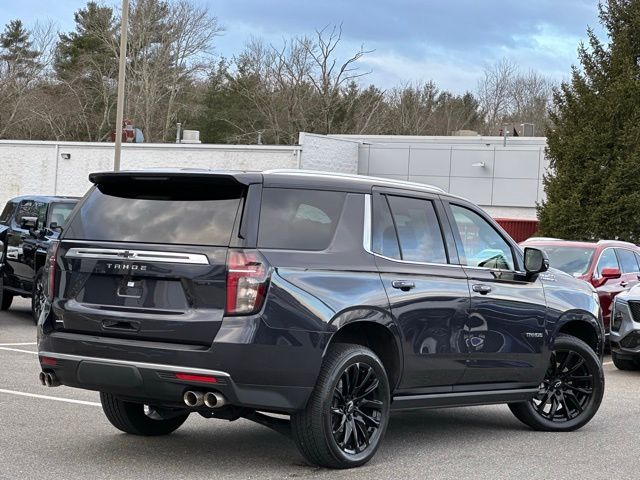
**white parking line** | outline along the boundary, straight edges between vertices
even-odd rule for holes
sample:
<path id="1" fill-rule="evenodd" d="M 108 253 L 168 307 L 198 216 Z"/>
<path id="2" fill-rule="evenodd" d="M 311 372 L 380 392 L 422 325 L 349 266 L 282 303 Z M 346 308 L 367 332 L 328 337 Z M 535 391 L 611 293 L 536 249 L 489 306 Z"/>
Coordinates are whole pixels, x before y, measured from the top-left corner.
<path id="1" fill-rule="evenodd" d="M 611 361 L 607 362 L 603 362 L 603 365 L 611 365 L 614 363 Z"/>
<path id="2" fill-rule="evenodd" d="M 42 399 L 49 400 L 64 402 L 78 404 L 93 406 L 101 406 L 101 403 L 71 399 L 35 394 L 28 393 L 10 390 L 0 389 L 0 393 L 10 394 L 14 395 L 23 396 Z"/>
<path id="3" fill-rule="evenodd" d="M 37 345 L 37 343 L 35 342 L 24 342 L 20 343 L 0 343 L 0 347 L 9 346 L 20 346 Z"/>
<path id="4" fill-rule="evenodd" d="M 13 351 L 17 352 L 28 353 L 36 355 L 38 355 L 38 352 L 20 349 L 13 348 L 7 347 L 0 347 L 0 350 L 9 351 Z"/>

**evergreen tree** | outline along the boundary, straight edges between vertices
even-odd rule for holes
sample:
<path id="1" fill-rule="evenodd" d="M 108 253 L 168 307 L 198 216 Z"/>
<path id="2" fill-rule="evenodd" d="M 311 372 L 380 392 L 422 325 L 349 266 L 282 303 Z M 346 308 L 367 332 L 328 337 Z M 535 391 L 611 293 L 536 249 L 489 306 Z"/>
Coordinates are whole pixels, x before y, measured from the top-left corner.
<path id="1" fill-rule="evenodd" d="M 76 25 L 75 31 L 60 35 L 56 53 L 55 66 L 56 73 L 62 78 L 72 77 L 81 72 L 89 76 L 102 75 L 102 71 L 107 70 L 103 66 L 117 61 L 111 47 L 116 41 L 116 27 L 112 8 L 99 6 L 96 2 L 91 1 L 87 3 L 86 7 L 75 12 L 74 17 Z"/>
<path id="2" fill-rule="evenodd" d="M 588 29 L 588 45 L 581 45 L 579 49 L 580 70 L 574 66 L 570 81 L 564 83 L 554 92 L 551 119 L 554 128 L 549 129 L 547 154 L 551 161 L 552 173 L 545 177 L 544 183 L 547 199 L 538 208 L 541 234 L 572 239 L 591 239 L 610 238 L 640 242 L 640 134 L 640 0 L 609 0 L 600 5 L 600 20 L 607 32 L 608 42 L 599 41 L 592 29 Z"/>
<path id="3" fill-rule="evenodd" d="M 0 61 L 5 62 L 7 75 L 23 76 L 25 71 L 38 65 L 37 59 L 39 55 L 38 51 L 32 48 L 32 43 L 30 39 L 30 34 L 23 25 L 22 21 L 18 19 L 9 22 L 6 26 L 4 31 L 0 36 Z"/>

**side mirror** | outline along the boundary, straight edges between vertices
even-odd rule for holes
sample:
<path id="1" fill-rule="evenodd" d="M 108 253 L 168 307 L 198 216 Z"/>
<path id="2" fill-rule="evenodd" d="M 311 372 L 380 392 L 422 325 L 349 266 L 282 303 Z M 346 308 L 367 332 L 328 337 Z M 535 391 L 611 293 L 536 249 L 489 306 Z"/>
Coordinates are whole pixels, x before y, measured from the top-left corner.
<path id="1" fill-rule="evenodd" d="M 32 231 L 32 230 L 36 230 L 38 227 L 38 221 L 37 217 L 30 217 L 26 216 L 21 218 L 21 220 L 20 225 L 22 229 Z"/>
<path id="2" fill-rule="evenodd" d="M 607 268 L 603 268 L 601 274 L 601 278 L 606 279 L 617 279 L 621 277 L 621 272 L 619 268 L 611 267 L 605 267 Z"/>
<path id="3" fill-rule="evenodd" d="M 534 275 L 548 270 L 549 266 L 549 260 L 547 254 L 543 251 L 539 249 L 531 247 L 526 247 L 524 250 L 524 263 L 525 269 L 528 275 Z"/>
<path id="4" fill-rule="evenodd" d="M 52 231 L 62 232 L 62 227 L 60 224 L 59 226 L 57 222 L 51 222 L 49 228 Z"/>

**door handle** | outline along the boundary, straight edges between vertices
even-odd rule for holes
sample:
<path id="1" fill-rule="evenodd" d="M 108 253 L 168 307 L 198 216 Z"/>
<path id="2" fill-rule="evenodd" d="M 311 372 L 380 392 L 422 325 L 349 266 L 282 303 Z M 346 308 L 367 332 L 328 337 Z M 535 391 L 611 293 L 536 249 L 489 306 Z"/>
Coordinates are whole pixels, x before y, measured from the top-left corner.
<path id="1" fill-rule="evenodd" d="M 392 283 L 393 288 L 399 289 L 403 291 L 408 291 L 414 288 L 415 288 L 415 283 L 411 281 L 401 280 L 393 280 Z"/>
<path id="2" fill-rule="evenodd" d="M 489 285 L 479 284 L 475 284 L 471 287 L 473 291 L 481 294 L 484 295 L 488 294 L 492 289 Z"/>
<path id="3" fill-rule="evenodd" d="M 628 283 L 627 281 L 621 281 L 620 284 L 620 286 L 625 287 L 629 284 Z"/>

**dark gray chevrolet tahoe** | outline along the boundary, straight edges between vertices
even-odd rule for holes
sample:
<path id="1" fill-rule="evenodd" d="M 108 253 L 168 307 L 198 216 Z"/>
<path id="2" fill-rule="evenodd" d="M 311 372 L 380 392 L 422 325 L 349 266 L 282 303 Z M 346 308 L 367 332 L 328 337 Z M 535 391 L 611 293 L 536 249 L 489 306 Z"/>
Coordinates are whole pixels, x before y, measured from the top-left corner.
<path id="1" fill-rule="evenodd" d="M 522 251 L 488 215 L 471 203 L 429 186 L 369 177 L 298 171 L 245 172 L 169 170 L 91 174 L 92 187 L 74 212 L 59 241 L 49 250 L 46 272 L 48 298 L 38 326 L 40 381 L 49 386 L 63 385 L 99 391 L 105 415 L 116 428 L 135 435 L 163 435 L 176 430 L 192 412 L 207 418 L 248 418 L 291 436 L 304 456 L 313 464 L 341 468 L 359 466 L 372 458 L 382 441 L 392 410 L 506 403 L 520 421 L 539 431 L 570 431 L 585 425 L 598 410 L 605 388 L 601 360 L 604 334 L 597 294 L 586 283 L 549 269 L 545 255 L 534 247 Z"/>

